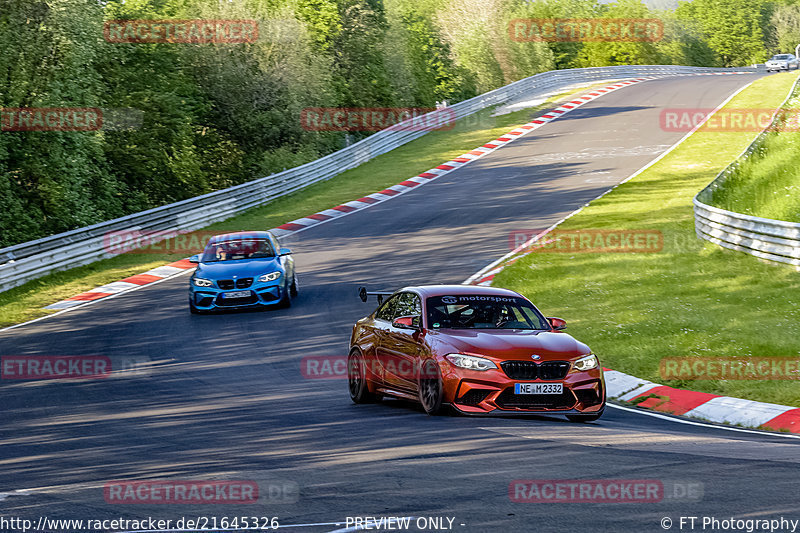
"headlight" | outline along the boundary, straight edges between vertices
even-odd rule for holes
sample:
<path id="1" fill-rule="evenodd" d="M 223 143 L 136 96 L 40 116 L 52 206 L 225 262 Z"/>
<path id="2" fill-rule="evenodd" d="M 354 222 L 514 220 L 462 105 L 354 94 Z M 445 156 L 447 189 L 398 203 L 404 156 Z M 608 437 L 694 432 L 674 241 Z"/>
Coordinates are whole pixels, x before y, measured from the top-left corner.
<path id="1" fill-rule="evenodd" d="M 463 354 L 446 354 L 446 359 L 454 365 L 460 368 L 481 371 L 492 369 L 496 369 L 497 367 L 495 363 L 482 357 L 474 356 Z"/>
<path id="2" fill-rule="evenodd" d="M 198 287 L 211 287 L 213 286 L 213 282 L 211 280 L 200 278 L 194 278 L 193 281 L 194 285 Z"/>
<path id="3" fill-rule="evenodd" d="M 585 371 L 596 368 L 598 366 L 599 362 L 596 356 L 592 354 L 583 357 L 573 362 L 573 369 L 580 371 Z"/>
<path id="4" fill-rule="evenodd" d="M 276 271 L 271 273 L 260 276 L 258 279 L 259 282 L 267 282 L 274 281 L 280 278 L 281 274 L 281 272 L 280 271 Z"/>

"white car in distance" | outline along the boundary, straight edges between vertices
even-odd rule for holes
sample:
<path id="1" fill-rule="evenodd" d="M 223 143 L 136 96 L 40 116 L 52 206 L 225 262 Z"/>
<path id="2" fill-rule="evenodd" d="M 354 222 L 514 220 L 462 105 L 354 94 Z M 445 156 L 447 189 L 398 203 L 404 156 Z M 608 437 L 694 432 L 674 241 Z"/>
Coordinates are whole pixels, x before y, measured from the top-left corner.
<path id="1" fill-rule="evenodd" d="M 800 68 L 800 60 L 792 54 L 776 54 L 771 59 L 766 62 L 766 68 L 767 72 L 784 70 L 788 71 L 792 69 L 796 69 Z"/>

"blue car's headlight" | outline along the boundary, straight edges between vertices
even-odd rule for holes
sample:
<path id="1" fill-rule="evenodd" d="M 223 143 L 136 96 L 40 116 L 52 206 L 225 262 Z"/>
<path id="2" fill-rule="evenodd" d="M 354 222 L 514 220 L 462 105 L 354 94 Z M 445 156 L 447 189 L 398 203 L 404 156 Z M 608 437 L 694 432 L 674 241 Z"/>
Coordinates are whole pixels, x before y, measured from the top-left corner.
<path id="1" fill-rule="evenodd" d="M 193 281 L 194 285 L 198 287 L 212 287 L 214 283 L 210 280 L 202 278 L 194 278 Z"/>
<path id="2" fill-rule="evenodd" d="M 262 275 L 258 279 L 259 282 L 267 282 L 274 281 L 280 278 L 281 274 L 281 272 L 280 271 L 276 271 L 271 273 Z"/>

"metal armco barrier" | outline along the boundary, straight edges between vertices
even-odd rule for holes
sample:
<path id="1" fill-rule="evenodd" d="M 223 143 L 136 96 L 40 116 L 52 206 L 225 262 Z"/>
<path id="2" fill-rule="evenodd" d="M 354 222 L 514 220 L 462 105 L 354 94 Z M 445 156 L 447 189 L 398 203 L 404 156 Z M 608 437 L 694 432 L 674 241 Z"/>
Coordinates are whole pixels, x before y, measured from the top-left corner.
<path id="1" fill-rule="evenodd" d="M 401 125 L 378 132 L 348 147 L 303 165 L 246 183 L 193 198 L 48 237 L 0 249 L 0 292 L 50 273 L 84 265 L 113 256 L 104 246 L 104 234 L 114 231 L 191 231 L 231 217 L 241 212 L 297 191 L 309 185 L 326 180 L 424 135 L 425 131 L 404 130 Z M 738 69 L 673 66 L 615 66 L 553 71 L 538 74 L 450 106 L 451 116 L 459 119 L 486 108 L 504 103 L 520 95 L 539 96 L 582 82 L 656 75 L 680 75 L 742 71 Z"/>
<path id="2" fill-rule="evenodd" d="M 696 232 L 699 237 L 722 247 L 747 253 L 759 258 L 800 267 L 800 223 L 795 223 L 752 216 L 725 210 L 707 204 L 715 191 L 733 171 L 756 150 L 762 146 L 765 139 L 778 118 L 776 112 L 770 125 L 762 131 L 736 160 L 720 172 L 714 181 L 696 195 L 693 200 Z M 789 94 L 781 106 L 782 108 L 795 95 L 800 78 L 798 78 Z"/>

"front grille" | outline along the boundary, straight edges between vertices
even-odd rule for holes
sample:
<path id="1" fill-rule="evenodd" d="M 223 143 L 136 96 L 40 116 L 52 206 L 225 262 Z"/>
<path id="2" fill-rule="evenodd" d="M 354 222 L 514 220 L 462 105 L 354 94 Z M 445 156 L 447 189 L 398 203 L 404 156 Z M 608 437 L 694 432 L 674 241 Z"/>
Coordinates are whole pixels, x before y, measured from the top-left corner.
<path id="1" fill-rule="evenodd" d="M 507 362 L 501 363 L 501 366 L 506 375 L 513 379 L 528 380 L 532 380 L 537 379 L 539 374 L 538 365 L 532 362 L 518 361 Z"/>
<path id="2" fill-rule="evenodd" d="M 230 306 L 234 306 L 249 305 L 257 302 L 258 298 L 256 295 L 251 293 L 250 296 L 242 298 L 226 298 L 218 297 L 216 300 L 216 305 L 222 307 Z"/>
<path id="3" fill-rule="evenodd" d="M 514 394 L 514 388 L 511 387 L 504 390 L 497 398 L 494 402 L 502 409 L 570 409 L 575 405 L 576 401 L 575 395 L 568 389 L 565 388 L 561 395 L 518 395 Z"/>
<path id="4" fill-rule="evenodd" d="M 537 379 L 548 380 L 556 380 L 563 379 L 567 374 L 570 367 L 570 363 L 563 361 L 544 362 L 540 364 L 530 361 L 508 361 L 500 364 L 503 370 L 509 378 L 523 380 L 533 380 Z"/>
<path id="5" fill-rule="evenodd" d="M 253 284 L 254 278 L 241 278 L 236 280 L 230 279 L 222 280 L 218 280 L 217 283 L 220 289 L 226 290 L 230 290 L 236 288 L 240 289 L 244 289 L 249 288 Z"/>
<path id="6" fill-rule="evenodd" d="M 579 402 L 583 404 L 586 407 L 593 406 L 601 403 L 600 397 L 597 393 L 592 387 L 588 389 L 575 389 L 574 392 Z"/>
<path id="7" fill-rule="evenodd" d="M 559 380 L 565 378 L 570 368 L 570 363 L 561 361 L 556 362 L 546 362 L 541 364 L 539 370 L 539 379 L 546 380 Z"/>
<path id="8" fill-rule="evenodd" d="M 487 395 L 491 392 L 490 390 L 472 389 L 465 393 L 459 398 L 456 401 L 456 403 L 464 405 L 475 406 L 485 399 Z"/>

